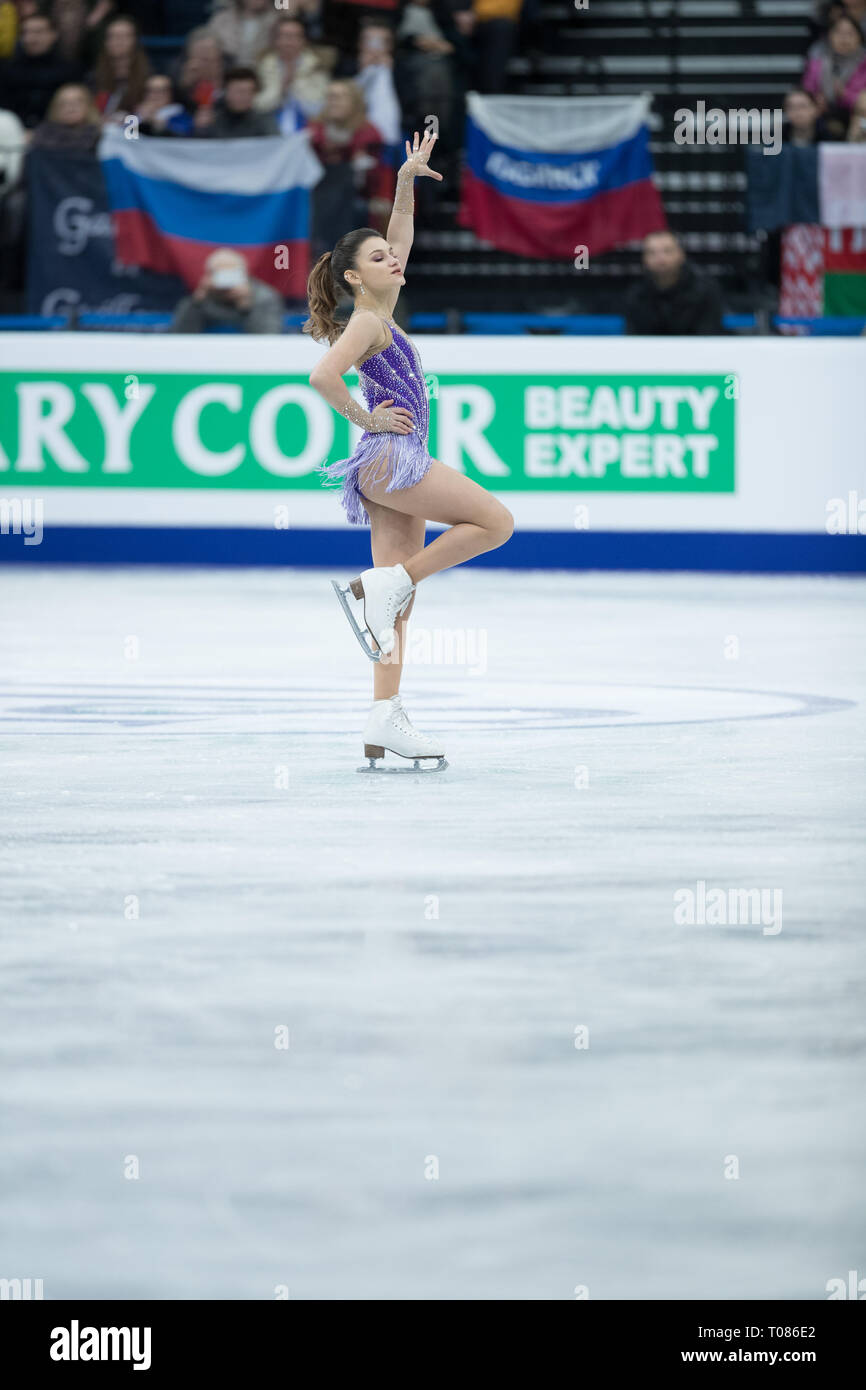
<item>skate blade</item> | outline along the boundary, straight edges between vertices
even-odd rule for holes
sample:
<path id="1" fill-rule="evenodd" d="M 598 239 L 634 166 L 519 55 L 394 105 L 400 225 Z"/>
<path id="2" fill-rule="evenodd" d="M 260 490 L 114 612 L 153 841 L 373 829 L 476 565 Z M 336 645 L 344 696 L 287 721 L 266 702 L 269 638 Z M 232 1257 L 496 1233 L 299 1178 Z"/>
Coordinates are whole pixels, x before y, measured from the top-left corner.
<path id="1" fill-rule="evenodd" d="M 361 629 L 349 604 L 349 597 L 350 589 L 349 585 L 341 586 L 337 580 L 331 580 L 332 586 L 340 602 L 342 608 L 359 643 L 371 661 L 380 662 L 380 650 L 373 645 L 374 639 L 367 629 Z"/>
<path id="2" fill-rule="evenodd" d="M 436 772 L 447 769 L 449 765 L 444 756 L 430 755 L 425 758 L 414 758 L 408 757 L 403 760 L 407 765 L 411 762 L 412 766 L 408 766 L 384 764 L 384 758 L 369 757 L 367 766 L 356 768 L 358 773 L 419 773 L 424 774 Z M 435 766 L 422 765 L 434 762 L 435 758 Z M 402 754 L 393 756 L 402 758 Z"/>

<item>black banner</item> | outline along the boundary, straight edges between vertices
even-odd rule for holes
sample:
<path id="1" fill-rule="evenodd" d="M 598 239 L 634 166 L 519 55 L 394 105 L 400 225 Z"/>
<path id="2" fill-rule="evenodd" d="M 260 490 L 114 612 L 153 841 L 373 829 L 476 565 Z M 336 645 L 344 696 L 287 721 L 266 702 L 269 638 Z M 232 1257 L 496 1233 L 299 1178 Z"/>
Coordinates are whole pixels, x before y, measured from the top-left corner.
<path id="1" fill-rule="evenodd" d="M 442 1373 L 453 1376 L 453 1347 L 435 1348 L 429 1339 L 430 1314 L 421 1311 L 417 1325 L 406 1303 L 399 1304 L 404 1345 L 394 1349 L 389 1333 L 379 1350 L 370 1339 L 370 1310 L 361 1316 L 346 1301 L 325 1302 L 323 1318 L 314 1316 L 315 1301 L 278 1298 L 259 1301 L 113 1301 L 0 1302 L 0 1319 L 6 1364 L 15 1364 L 19 1376 L 100 1378 L 99 1370 L 108 1371 L 113 1385 L 127 1376 L 136 1384 L 135 1370 L 147 1373 L 140 1383 L 165 1383 L 184 1374 L 195 1376 L 197 1385 L 268 1370 L 292 1379 L 302 1355 L 321 1354 L 316 1368 L 327 1377 L 344 1363 L 348 1374 L 357 1375 L 360 1356 L 382 1361 L 387 1372 L 414 1331 L 424 1346 L 417 1370 L 401 1360 L 402 1379 L 431 1373 L 440 1357 L 445 1358 Z M 488 1374 L 497 1369 L 514 1372 L 514 1352 L 520 1350 L 538 1366 L 538 1356 L 574 1353 L 574 1378 L 600 1373 L 642 1372 L 645 1377 L 684 1367 L 807 1367 L 824 1382 L 858 1363 L 864 1322 L 858 1306 L 840 1306 L 838 1301 L 668 1302 L 561 1300 L 573 1304 L 567 1316 L 549 1315 L 553 1343 L 540 1346 L 536 1337 L 528 1339 L 511 1314 L 499 1337 L 486 1335 L 476 1351 Z M 463 1309 L 448 1300 L 447 1318 L 464 1324 L 479 1343 L 496 1318 L 479 1298 Z M 341 1336 L 322 1345 L 313 1338 L 325 1323 L 338 1326 Z M 380 1315 L 391 1324 L 395 1315 L 384 1310 Z M 557 1332 L 564 1332 L 568 1342 L 557 1343 Z"/>
<path id="2" fill-rule="evenodd" d="M 28 313 L 49 316 L 87 313 L 118 314 L 171 311 L 187 291 L 179 279 L 117 264 L 114 257 L 114 241 L 110 213 L 101 167 L 96 154 L 36 149 L 27 156 L 29 223 L 27 286 Z"/>

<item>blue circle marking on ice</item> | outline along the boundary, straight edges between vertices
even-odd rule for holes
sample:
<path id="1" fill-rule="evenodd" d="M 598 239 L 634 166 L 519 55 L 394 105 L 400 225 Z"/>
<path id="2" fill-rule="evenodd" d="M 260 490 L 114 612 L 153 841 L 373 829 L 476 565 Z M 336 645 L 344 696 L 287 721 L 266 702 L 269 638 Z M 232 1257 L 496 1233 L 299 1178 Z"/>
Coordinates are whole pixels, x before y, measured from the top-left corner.
<path id="1" fill-rule="evenodd" d="M 219 734 L 323 736 L 357 733 L 358 720 L 371 699 L 366 685 L 324 690 L 313 683 L 306 684 L 199 682 L 21 684 L 0 686 L 0 732 L 98 734 L 138 730 L 159 730 L 168 734 Z M 480 689 L 471 681 L 418 684 L 412 692 L 412 707 L 422 711 L 425 724 L 446 731 L 534 731 L 686 724 L 800 717 L 853 708 L 856 702 L 835 697 L 734 687 L 515 681 L 488 678 Z"/>

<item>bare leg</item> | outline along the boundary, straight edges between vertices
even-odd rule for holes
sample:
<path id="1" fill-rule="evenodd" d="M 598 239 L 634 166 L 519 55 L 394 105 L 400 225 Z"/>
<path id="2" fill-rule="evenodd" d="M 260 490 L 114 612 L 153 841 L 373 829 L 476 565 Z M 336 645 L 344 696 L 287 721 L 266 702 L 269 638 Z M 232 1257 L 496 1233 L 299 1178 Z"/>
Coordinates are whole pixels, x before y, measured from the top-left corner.
<path id="1" fill-rule="evenodd" d="M 422 550 L 425 533 L 425 519 L 396 511 L 365 498 L 365 503 L 371 522 L 371 547 L 374 566 L 388 566 L 405 561 Z M 373 683 L 373 700 L 387 699 L 398 692 L 402 673 L 402 653 L 407 624 L 418 591 L 413 594 L 405 613 L 395 623 L 396 641 L 391 653 L 374 664 Z"/>
<path id="2" fill-rule="evenodd" d="M 414 583 L 501 545 L 509 538 L 513 530 L 513 517 L 509 510 L 483 488 L 454 469 L 435 459 L 424 478 L 412 487 L 386 492 L 386 481 L 365 486 L 363 478 L 358 477 L 362 495 L 390 510 L 447 525 L 451 528 L 438 536 L 426 547 L 420 546 L 408 558 L 400 560 Z"/>

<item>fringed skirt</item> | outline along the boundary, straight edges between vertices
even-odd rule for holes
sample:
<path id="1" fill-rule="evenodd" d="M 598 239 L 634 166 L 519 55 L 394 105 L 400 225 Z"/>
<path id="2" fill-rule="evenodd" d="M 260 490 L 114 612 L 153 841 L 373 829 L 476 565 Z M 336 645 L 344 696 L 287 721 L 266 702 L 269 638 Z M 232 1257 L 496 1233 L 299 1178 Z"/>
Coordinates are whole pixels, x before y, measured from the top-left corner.
<path id="1" fill-rule="evenodd" d="M 386 432 L 363 434 L 350 458 L 317 466 L 326 486 L 342 488 L 341 502 L 351 523 L 370 525 L 359 484 L 365 487 L 387 480 L 386 492 L 411 487 L 420 481 L 428 470 L 432 461 L 424 439 L 415 431 L 406 434 Z"/>

